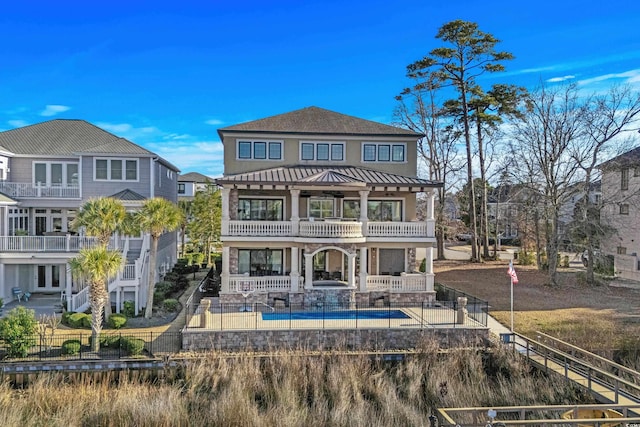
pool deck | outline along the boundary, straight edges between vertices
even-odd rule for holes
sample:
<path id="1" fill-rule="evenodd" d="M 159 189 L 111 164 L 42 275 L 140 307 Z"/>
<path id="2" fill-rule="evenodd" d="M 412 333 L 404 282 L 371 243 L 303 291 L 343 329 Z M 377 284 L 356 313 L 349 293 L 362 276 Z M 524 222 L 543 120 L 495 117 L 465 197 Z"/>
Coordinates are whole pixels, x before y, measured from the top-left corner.
<path id="1" fill-rule="evenodd" d="M 240 331 L 245 330 L 288 330 L 323 329 L 393 329 L 462 328 L 484 328 L 488 327 L 465 315 L 463 322 L 458 323 L 455 310 L 449 308 L 439 307 L 422 308 L 418 307 L 395 307 L 391 310 L 400 310 L 410 317 L 401 319 L 311 319 L 301 320 L 293 319 L 271 320 L 263 320 L 261 311 L 239 312 L 206 312 L 203 325 L 202 313 L 198 313 L 192 316 L 186 326 L 186 330 Z M 376 311 L 387 312 L 389 308 L 372 308 L 365 311 Z M 279 310 L 278 313 L 286 314 L 289 312 Z"/>

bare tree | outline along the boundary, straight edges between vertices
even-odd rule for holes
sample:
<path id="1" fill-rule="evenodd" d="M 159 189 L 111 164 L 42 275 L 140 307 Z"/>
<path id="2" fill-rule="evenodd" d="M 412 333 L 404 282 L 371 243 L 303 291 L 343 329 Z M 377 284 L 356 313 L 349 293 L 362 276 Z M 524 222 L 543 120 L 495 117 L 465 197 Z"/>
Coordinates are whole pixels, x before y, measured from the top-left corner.
<path id="1" fill-rule="evenodd" d="M 541 197 L 547 261 L 546 267 L 539 264 L 540 268 L 548 268 L 550 285 L 554 286 L 558 284 L 557 275 L 559 244 L 559 219 L 562 207 L 576 189 L 571 184 L 575 182 L 580 168 L 573 155 L 578 151 L 577 146 L 583 138 L 585 109 L 579 102 L 578 91 L 574 84 L 555 88 L 541 87 L 526 98 L 526 109 L 519 120 L 514 121 L 512 150 L 517 156 L 518 162 L 522 166 L 520 182 L 527 182 L 533 194 L 538 193 Z"/>

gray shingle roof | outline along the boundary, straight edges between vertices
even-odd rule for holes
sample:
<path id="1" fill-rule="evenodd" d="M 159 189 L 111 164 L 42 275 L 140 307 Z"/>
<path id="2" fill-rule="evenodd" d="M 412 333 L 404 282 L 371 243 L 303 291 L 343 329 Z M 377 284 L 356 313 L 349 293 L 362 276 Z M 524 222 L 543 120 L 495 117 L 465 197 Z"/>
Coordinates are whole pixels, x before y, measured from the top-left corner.
<path id="1" fill-rule="evenodd" d="M 0 146 L 12 153 L 19 155 L 70 155 L 81 153 L 112 154 L 153 155 L 155 154 L 123 138 L 118 137 L 84 120 L 56 119 L 7 131 L 0 132 Z"/>
<path id="2" fill-rule="evenodd" d="M 352 185 L 358 185 L 363 182 L 368 185 L 391 186 L 411 186 L 440 187 L 441 183 L 415 177 L 404 176 L 370 169 L 351 166 L 314 166 L 299 165 L 295 166 L 286 166 L 256 171 L 225 176 L 215 181 L 220 184 L 285 184 L 326 185 L 345 184 L 352 179 Z"/>
<path id="3" fill-rule="evenodd" d="M 404 136 L 419 137 L 423 135 L 412 131 L 351 116 L 312 106 L 298 110 L 257 120 L 222 128 L 218 130 L 221 140 L 225 132 L 287 133 L 294 134 L 337 135 L 395 136 Z"/>
<path id="4" fill-rule="evenodd" d="M 189 172 L 184 174 L 180 174 L 178 177 L 178 182 L 189 182 L 202 183 L 213 182 L 213 179 L 200 173 L 196 172 Z"/>
<path id="5" fill-rule="evenodd" d="M 604 169 L 611 169 L 627 167 L 640 165 L 640 146 L 635 148 L 617 156 L 602 163 L 598 165 L 599 168 Z"/>

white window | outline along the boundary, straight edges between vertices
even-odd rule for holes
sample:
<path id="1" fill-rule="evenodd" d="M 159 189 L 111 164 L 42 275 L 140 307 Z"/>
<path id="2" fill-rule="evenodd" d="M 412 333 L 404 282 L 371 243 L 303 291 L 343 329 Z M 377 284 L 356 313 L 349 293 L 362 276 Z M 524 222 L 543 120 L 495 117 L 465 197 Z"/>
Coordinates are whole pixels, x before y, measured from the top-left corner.
<path id="1" fill-rule="evenodd" d="M 78 184 L 78 163 L 60 162 L 33 162 L 33 185 L 54 186 L 72 186 Z"/>
<path id="2" fill-rule="evenodd" d="M 99 181 L 103 180 L 118 181 L 138 181 L 138 159 L 123 159 L 101 158 L 96 158 L 94 161 L 94 180 Z"/>
<path id="3" fill-rule="evenodd" d="M 282 141 L 258 140 L 237 140 L 237 160 L 282 160 Z"/>
<path id="4" fill-rule="evenodd" d="M 300 161 L 324 161 L 341 162 L 345 160 L 344 158 L 345 144 L 344 142 L 334 142 L 312 141 L 302 141 L 300 144 Z"/>
<path id="5" fill-rule="evenodd" d="M 308 216 L 312 218 L 321 218 L 334 217 L 334 198 L 330 199 L 309 199 L 309 209 Z"/>
<path id="6" fill-rule="evenodd" d="M 367 142 L 362 144 L 362 162 L 406 162 L 406 144 L 402 143 L 379 143 Z"/>

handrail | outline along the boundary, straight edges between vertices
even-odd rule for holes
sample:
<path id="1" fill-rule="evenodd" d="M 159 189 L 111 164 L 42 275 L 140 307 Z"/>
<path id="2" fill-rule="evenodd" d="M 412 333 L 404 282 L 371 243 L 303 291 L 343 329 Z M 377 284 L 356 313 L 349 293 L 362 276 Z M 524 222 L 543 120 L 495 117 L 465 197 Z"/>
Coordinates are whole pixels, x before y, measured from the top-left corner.
<path id="1" fill-rule="evenodd" d="M 588 381 L 588 389 L 593 392 L 592 386 L 595 380 L 598 384 L 603 385 L 602 383 L 615 393 L 615 402 L 618 402 L 621 393 L 620 384 L 629 388 L 622 391 L 632 396 L 635 401 L 640 402 L 640 385 L 628 381 L 615 374 L 610 373 L 589 364 L 584 360 L 580 359 L 540 342 L 514 332 L 515 339 L 511 340 L 509 344 L 513 345 L 514 351 L 518 346 L 522 351 L 519 352 L 526 356 L 528 360 L 533 360 L 531 355 L 536 355 L 544 357 L 544 365 L 545 369 L 549 369 L 548 360 L 564 363 L 564 374 L 565 378 L 569 378 L 569 372 L 574 372 L 585 376 Z M 598 374 L 602 377 L 592 377 L 592 373 Z M 606 382 L 611 380 L 613 384 Z M 614 386 L 610 389 L 608 386 Z"/>

